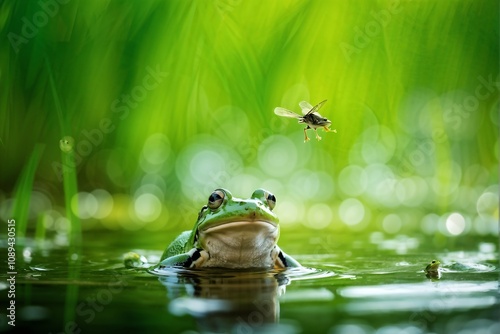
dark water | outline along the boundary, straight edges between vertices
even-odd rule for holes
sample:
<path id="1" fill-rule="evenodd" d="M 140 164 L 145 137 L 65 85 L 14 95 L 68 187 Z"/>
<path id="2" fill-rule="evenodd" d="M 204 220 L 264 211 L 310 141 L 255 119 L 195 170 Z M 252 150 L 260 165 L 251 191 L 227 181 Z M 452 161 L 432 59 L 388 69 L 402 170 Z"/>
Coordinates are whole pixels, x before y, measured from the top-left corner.
<path id="1" fill-rule="evenodd" d="M 15 290 L 16 327 L 9 326 L 3 314 L 0 321 L 2 331 L 16 331 L 48 333 L 140 332 L 195 333 L 454 333 L 499 333 L 498 256 L 496 243 L 474 239 L 459 251 L 426 249 L 425 239 L 404 237 L 388 238 L 378 234 L 356 236 L 356 241 L 338 237 L 338 243 L 321 244 L 315 236 L 302 233 L 288 239 L 286 250 L 306 267 L 283 272 L 260 270 L 246 271 L 214 270 L 151 272 L 144 270 L 123 268 L 122 255 L 131 250 L 141 252 L 152 262 L 157 261 L 163 249 L 151 250 L 148 240 L 155 244 L 159 236 L 139 238 L 135 235 L 121 233 L 87 236 L 84 248 L 69 250 L 51 243 L 40 245 L 27 240 L 25 247 L 18 249 L 17 270 Z M 426 278 L 423 267 L 435 257 L 444 264 L 440 279 Z M 8 304 L 6 280 L 2 279 L 0 297 L 3 306 Z"/>

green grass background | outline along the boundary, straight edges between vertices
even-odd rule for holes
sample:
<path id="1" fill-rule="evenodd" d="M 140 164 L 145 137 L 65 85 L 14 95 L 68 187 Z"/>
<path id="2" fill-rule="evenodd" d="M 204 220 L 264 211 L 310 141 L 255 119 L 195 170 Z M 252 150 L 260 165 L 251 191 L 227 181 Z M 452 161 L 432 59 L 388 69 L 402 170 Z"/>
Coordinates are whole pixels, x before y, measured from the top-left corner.
<path id="1" fill-rule="evenodd" d="M 273 1 L 269 3 L 246 0 L 184 1 L 149 0 L 145 1 L 92 0 L 88 1 L 5 1 L 0 2 L 0 29 L 3 45 L 0 49 L 0 194 L 2 219 L 8 219 L 17 184 L 23 182 L 21 170 L 30 167 L 30 155 L 40 143 L 45 146 L 30 187 L 50 200 L 38 205 L 32 201 L 29 227 L 35 228 L 38 214 L 72 216 L 63 212 L 77 191 L 88 192 L 104 188 L 113 198 L 112 211 L 103 219 L 87 219 L 82 228 L 179 229 L 192 225 L 198 209 L 216 186 L 229 187 L 236 196 L 249 197 L 251 190 L 266 185 L 287 208 L 297 203 L 302 222 L 326 219 L 325 228 L 348 229 L 339 222 L 340 203 L 352 197 L 363 204 L 366 212 L 359 230 L 376 231 L 387 214 L 397 212 L 405 227 L 420 232 L 420 220 L 430 214 L 444 215 L 460 211 L 472 232 L 476 219 L 498 219 L 498 204 L 488 204 L 486 215 L 478 213 L 476 202 L 484 192 L 499 194 L 492 186 L 498 184 L 499 1 Z M 280 106 L 299 112 L 298 102 L 305 99 L 313 104 L 328 98 L 320 113 L 331 119 L 338 134 L 319 132 L 324 140 L 303 143 L 302 126 L 273 114 L 274 107 Z M 149 190 L 161 204 L 161 211 L 153 221 L 142 222 L 133 214 L 138 188 L 144 184 L 157 186 Z M 72 137 L 77 185 L 65 189 L 63 179 L 60 140 L 66 136 Z M 356 174 L 341 187 L 344 167 L 353 165 L 380 172 L 362 175 L 365 181 L 359 193 L 348 189 L 359 187 Z M 418 194 L 404 202 L 388 199 L 382 204 L 376 200 L 377 191 L 396 193 L 399 185 Z M 318 210 L 329 214 L 316 217 L 307 209 L 319 203 Z M 141 204 L 157 206 L 146 196 Z M 410 190 L 403 185 L 410 181 Z"/>

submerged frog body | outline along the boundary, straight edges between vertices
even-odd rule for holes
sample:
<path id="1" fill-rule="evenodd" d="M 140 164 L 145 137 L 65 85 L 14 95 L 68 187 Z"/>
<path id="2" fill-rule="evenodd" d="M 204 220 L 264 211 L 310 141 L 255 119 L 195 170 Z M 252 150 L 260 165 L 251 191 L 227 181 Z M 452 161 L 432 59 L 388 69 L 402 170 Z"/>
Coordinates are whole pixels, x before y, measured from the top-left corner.
<path id="1" fill-rule="evenodd" d="M 279 234 L 279 227 L 278 218 L 272 211 L 276 203 L 276 197 L 264 189 L 256 189 L 249 199 L 241 199 L 234 197 L 227 189 L 216 189 L 210 196 L 207 203 L 198 214 L 198 219 L 192 231 L 186 231 L 180 234 L 168 247 L 163 254 L 159 264 L 159 268 L 177 266 L 189 268 L 214 267 L 229 268 L 276 268 L 301 267 L 298 262 L 283 252 L 277 245 Z"/>

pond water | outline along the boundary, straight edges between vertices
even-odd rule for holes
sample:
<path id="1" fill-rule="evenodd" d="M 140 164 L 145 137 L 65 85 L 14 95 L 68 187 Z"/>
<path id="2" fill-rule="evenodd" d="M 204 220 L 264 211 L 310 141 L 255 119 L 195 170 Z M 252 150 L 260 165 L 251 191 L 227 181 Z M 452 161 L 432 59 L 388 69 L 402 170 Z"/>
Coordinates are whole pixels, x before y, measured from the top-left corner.
<path id="1" fill-rule="evenodd" d="M 459 250 L 429 249 L 424 238 L 401 236 L 390 238 L 378 233 L 368 235 L 334 236 L 327 244 L 319 231 L 301 232 L 282 231 L 282 248 L 302 263 L 305 268 L 285 271 L 176 270 L 152 273 L 145 270 L 124 268 L 122 261 L 123 254 L 132 250 L 142 254 L 153 263 L 158 260 L 163 250 L 150 248 L 165 239 L 165 246 L 171 237 L 162 235 L 141 235 L 121 232 L 84 234 L 84 248 L 71 250 L 46 242 L 40 245 L 28 240 L 18 250 L 16 283 L 15 287 L 16 327 L 9 326 L 3 314 L 0 321 L 2 331 L 22 330 L 26 332 L 55 333 L 137 332 L 204 333 L 471 333 L 481 329 L 483 333 L 500 333 L 498 282 L 499 278 L 497 244 L 495 239 L 488 241 L 469 237 L 466 246 Z M 427 278 L 423 270 L 432 259 L 439 259 L 444 266 L 440 278 Z M 4 276 L 0 284 L 2 305 L 7 305 L 8 286 Z"/>

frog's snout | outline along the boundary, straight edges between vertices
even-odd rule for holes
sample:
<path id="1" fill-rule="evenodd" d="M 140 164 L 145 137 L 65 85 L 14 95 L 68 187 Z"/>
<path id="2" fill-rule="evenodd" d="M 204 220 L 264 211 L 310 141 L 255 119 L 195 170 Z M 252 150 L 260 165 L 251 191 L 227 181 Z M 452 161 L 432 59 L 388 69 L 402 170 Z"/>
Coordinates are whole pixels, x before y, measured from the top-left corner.
<path id="1" fill-rule="evenodd" d="M 245 210 L 245 214 L 249 219 L 254 220 L 258 218 L 261 214 L 262 210 L 262 204 L 258 203 L 247 203 L 247 204 L 244 209 Z"/>

